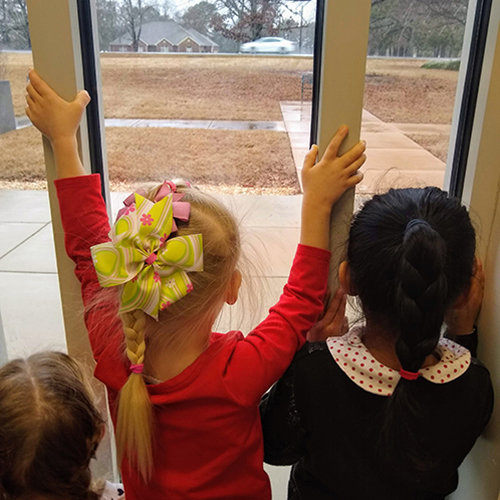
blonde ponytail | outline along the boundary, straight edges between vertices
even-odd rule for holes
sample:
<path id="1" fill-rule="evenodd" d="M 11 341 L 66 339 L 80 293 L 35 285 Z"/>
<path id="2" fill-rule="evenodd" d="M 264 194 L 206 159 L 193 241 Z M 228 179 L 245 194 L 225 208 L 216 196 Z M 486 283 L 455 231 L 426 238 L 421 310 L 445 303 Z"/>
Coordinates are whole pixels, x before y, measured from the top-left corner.
<path id="1" fill-rule="evenodd" d="M 152 445 L 153 423 L 153 412 L 149 394 L 142 374 L 132 372 L 129 376 L 127 382 L 120 391 L 117 420 L 117 440 L 118 456 L 120 463 L 125 455 L 129 462 L 140 474 L 145 482 L 151 477 L 153 466 Z M 123 323 L 126 343 L 126 354 L 132 365 L 143 365 L 146 345 L 145 338 L 145 315 L 140 309 L 133 312 L 122 314 L 121 318 Z"/>

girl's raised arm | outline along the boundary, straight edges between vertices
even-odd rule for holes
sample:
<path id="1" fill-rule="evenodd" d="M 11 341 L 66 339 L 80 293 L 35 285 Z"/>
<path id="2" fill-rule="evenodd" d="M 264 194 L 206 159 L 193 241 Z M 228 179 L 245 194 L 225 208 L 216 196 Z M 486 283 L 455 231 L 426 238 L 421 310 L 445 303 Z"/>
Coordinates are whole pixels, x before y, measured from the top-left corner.
<path id="1" fill-rule="evenodd" d="M 65 238 L 66 253 L 76 264 L 75 273 L 81 284 L 82 296 L 86 309 L 85 320 L 96 361 L 111 338 L 121 333 L 121 324 L 116 315 L 117 304 L 108 301 L 91 307 L 101 290 L 94 268 L 90 250 L 91 246 L 108 241 L 109 225 L 106 207 L 101 195 L 100 180 L 99 175 L 86 175 L 78 153 L 76 134 L 82 117 L 90 98 L 86 91 L 80 91 L 72 102 L 68 102 L 61 98 L 34 70 L 30 70 L 27 88 L 27 104 L 26 113 L 36 128 L 49 139 L 55 156 L 57 175 L 56 186 Z"/>
<path id="2" fill-rule="evenodd" d="M 327 287 L 330 254 L 327 250 L 329 242 L 331 208 L 346 190 L 360 182 L 363 175 L 357 171 L 365 161 L 365 144 L 360 142 L 344 155 L 338 157 L 338 149 L 348 133 L 347 127 L 342 127 L 334 137 L 320 162 L 316 163 L 317 149 L 314 145 L 306 158 L 303 171 L 304 196 L 303 201 L 300 244 L 288 279 L 279 302 L 272 307 L 267 318 L 242 341 L 238 343 L 225 376 L 228 385 L 244 404 L 257 403 L 266 390 L 281 377 L 306 339 L 307 332 L 314 326 L 324 307 L 323 302 Z"/>

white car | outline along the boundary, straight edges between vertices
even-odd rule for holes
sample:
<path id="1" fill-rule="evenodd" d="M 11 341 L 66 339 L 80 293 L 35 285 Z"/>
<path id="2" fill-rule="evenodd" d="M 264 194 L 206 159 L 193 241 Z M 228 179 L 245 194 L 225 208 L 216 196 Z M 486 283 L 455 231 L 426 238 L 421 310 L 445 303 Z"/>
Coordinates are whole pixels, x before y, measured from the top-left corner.
<path id="1" fill-rule="evenodd" d="M 242 44 L 240 48 L 240 52 L 245 53 L 274 53 L 287 54 L 296 50 L 296 45 L 295 43 L 279 37 L 265 37 L 254 41 Z"/>

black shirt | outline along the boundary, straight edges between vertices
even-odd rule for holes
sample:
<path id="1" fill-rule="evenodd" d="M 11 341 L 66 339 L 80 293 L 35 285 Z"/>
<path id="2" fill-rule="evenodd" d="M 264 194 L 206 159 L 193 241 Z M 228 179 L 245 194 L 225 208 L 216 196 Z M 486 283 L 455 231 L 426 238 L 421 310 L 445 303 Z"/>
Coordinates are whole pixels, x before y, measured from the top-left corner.
<path id="1" fill-rule="evenodd" d="M 458 379 L 445 384 L 433 384 L 421 377 L 413 382 L 413 397 L 425 412 L 432 425 L 416 423 L 411 431 L 425 446 L 429 460 L 419 468 L 384 453 L 381 433 L 386 407 L 391 398 L 370 393 L 351 381 L 331 356 L 324 342 L 304 345 L 283 377 L 263 398 L 260 406 L 264 436 L 265 462 L 274 465 L 293 465 L 289 485 L 288 500 L 442 500 L 458 487 L 458 468 L 489 420 L 493 406 L 493 390 L 488 370 L 473 357 L 470 366 Z M 396 445 L 403 451 L 406 443 L 402 442 Z"/>

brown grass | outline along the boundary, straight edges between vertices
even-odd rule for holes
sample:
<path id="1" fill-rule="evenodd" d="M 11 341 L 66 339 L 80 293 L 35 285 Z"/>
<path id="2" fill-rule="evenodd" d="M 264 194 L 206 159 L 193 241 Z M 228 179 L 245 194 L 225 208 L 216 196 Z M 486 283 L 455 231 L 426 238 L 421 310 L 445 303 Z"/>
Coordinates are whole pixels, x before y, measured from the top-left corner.
<path id="1" fill-rule="evenodd" d="M 449 143 L 449 134 L 408 134 L 409 138 L 421 146 L 435 156 L 444 162 L 448 161 L 447 160 Z"/>
<path id="2" fill-rule="evenodd" d="M 312 59 L 288 57 L 206 57 L 155 55 L 103 54 L 101 59 L 105 113 L 106 117 L 184 119 L 252 120 L 281 120 L 279 101 L 300 100 L 301 74 L 312 69 Z M 406 60 L 368 59 L 364 107 L 386 122 L 413 123 L 451 123 L 458 72 L 420 69 L 423 61 Z M 7 61 L 13 92 L 16 115 L 24 112 L 24 91 L 27 69 L 32 63 L 30 54 L 7 54 Z"/>
<path id="3" fill-rule="evenodd" d="M 285 133 L 262 131 L 222 131 L 214 130 L 110 128 L 106 130 L 110 180 L 116 186 L 180 177 L 188 179 L 197 184 L 230 185 L 254 192 L 272 189 L 294 194 L 300 192 L 288 139 Z M 43 180 L 45 176 L 40 134 L 33 127 L 0 135 L 0 149 L 2 153 L 2 168 L 0 172 L 0 181 L 15 181 L 34 182 Z"/>
<path id="4" fill-rule="evenodd" d="M 30 127 L 17 131 L 13 131 L 0 135 L 1 166 L 0 171 L 0 180 L 31 182 L 45 179 L 45 170 L 41 135 L 34 127 Z"/>
<path id="5" fill-rule="evenodd" d="M 203 57 L 189 56 L 106 54 L 101 56 L 105 117 L 185 119 L 254 120 L 282 120 L 279 102 L 300 100 L 301 74 L 312 69 L 312 59 L 288 57 Z M 199 184 L 215 186 L 219 189 L 255 192 L 299 192 L 287 134 L 261 131 L 228 131 L 181 129 L 140 129 L 108 128 L 107 137 L 111 185 L 120 189 L 132 183 L 174 176 L 186 177 Z M 454 104 L 457 72 L 420 69 L 422 61 L 368 59 L 364 107 L 385 122 L 410 123 L 450 123 Z M 38 187 L 44 178 L 43 157 L 39 134 L 32 128 L 0 136 L 1 165 L 0 182 L 25 182 Z M 24 114 L 26 74 L 32 63 L 31 54 L 2 54 L 6 62 L 7 76 L 11 82 L 16 115 Z M 409 136 L 440 159 L 446 160 L 449 136 L 442 134 Z"/>
<path id="6" fill-rule="evenodd" d="M 102 68 L 105 115 L 110 117 L 184 119 L 249 120 L 265 121 L 281 120 L 279 101 L 288 100 L 300 100 L 301 74 L 305 71 L 312 70 L 312 60 L 295 58 L 203 57 L 148 57 L 104 55 L 101 59 Z"/>
<path id="7" fill-rule="evenodd" d="M 110 168 L 110 179 L 116 181 L 142 181 L 176 177 L 186 178 L 197 184 L 227 184 L 248 188 L 284 187 L 295 189 L 298 193 L 298 183 L 287 134 L 264 131 L 233 131 L 170 129 L 142 129 L 108 128 L 106 133 Z"/>

